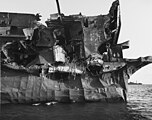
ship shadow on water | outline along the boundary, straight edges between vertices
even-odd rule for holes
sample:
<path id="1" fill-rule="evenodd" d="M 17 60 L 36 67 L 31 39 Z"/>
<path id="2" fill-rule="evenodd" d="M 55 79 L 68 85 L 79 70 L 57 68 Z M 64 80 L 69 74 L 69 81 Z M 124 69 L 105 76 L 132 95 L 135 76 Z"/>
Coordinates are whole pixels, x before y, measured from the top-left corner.
<path id="1" fill-rule="evenodd" d="M 65 104 L 59 103 L 51 105 L 41 104 L 37 106 L 31 105 L 13 105 L 15 104 L 3 105 L 1 107 L 1 112 L 0 119 L 3 120 L 48 120 L 149 120 L 149 119 L 142 116 L 140 112 L 132 109 L 132 106 L 127 103 L 101 103 L 98 102 L 94 103 L 76 103 L 68 104 L 70 103 Z"/>

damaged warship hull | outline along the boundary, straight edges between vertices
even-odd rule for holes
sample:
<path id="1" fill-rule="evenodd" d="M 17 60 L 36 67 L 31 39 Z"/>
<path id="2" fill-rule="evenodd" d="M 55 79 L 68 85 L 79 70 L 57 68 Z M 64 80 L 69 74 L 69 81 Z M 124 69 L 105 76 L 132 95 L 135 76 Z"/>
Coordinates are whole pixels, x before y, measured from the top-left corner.
<path id="1" fill-rule="evenodd" d="M 96 101 L 105 102 L 114 102 L 127 101 L 127 94 L 128 80 L 132 74 L 142 67 L 152 62 L 152 56 L 145 57 L 141 57 L 137 59 L 129 59 L 123 58 L 123 49 L 129 48 L 128 41 L 120 44 L 117 44 L 121 25 L 119 6 L 119 1 L 115 0 L 107 15 L 91 16 L 84 16 L 80 14 L 67 16 L 61 14 L 58 2 L 57 0 L 58 10 L 58 14 L 52 14 L 46 22 L 47 26 L 43 25 L 38 22 L 40 19 L 40 15 L 17 13 L 12 13 L 0 12 L 0 21 L 1 61 L 1 104 L 10 103 L 28 103 L 49 102 L 53 101 L 62 102 L 83 102 L 88 101 L 92 102 Z"/>

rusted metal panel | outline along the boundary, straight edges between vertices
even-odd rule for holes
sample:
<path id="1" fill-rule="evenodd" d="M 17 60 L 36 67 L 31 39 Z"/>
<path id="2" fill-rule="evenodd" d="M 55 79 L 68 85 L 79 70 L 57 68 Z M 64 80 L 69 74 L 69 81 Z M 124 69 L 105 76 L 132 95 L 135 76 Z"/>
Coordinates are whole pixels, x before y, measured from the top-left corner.
<path id="1" fill-rule="evenodd" d="M 142 67 L 151 63 L 152 63 L 152 56 L 137 58 L 139 59 L 124 59 L 122 50 L 128 48 L 128 41 L 120 44 L 117 43 L 121 25 L 119 6 L 119 1 L 115 0 L 107 15 L 91 16 L 83 16 L 82 14 L 66 16 L 62 14 L 59 8 L 59 3 L 58 6 L 58 14 L 50 15 L 50 19 L 46 21 L 47 26 L 38 23 L 40 15 L 29 14 L 0 12 L 0 34 L 2 59 L 1 60 L 2 67 L 1 82 L 1 103 L 31 103 L 55 101 L 60 102 L 80 102 L 89 101 L 112 102 L 127 101 L 127 92 L 128 80 L 132 74 Z"/>

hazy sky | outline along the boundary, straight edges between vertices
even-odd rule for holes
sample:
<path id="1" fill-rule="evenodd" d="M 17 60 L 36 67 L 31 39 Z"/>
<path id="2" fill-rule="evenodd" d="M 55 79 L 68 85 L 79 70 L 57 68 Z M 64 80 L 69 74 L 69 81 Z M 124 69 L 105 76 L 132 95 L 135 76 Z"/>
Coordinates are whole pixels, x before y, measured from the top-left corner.
<path id="1" fill-rule="evenodd" d="M 152 12 L 151 14 L 152 8 L 152 0 L 120 0 L 120 4 L 121 14 L 122 25 L 120 35 L 118 42 L 120 43 L 126 41 L 126 40 L 130 40 L 130 47 L 129 49 L 124 51 L 124 57 L 129 58 L 137 58 L 142 56 L 142 57 L 151 55 L 152 57 Z M 50 13 L 55 13 L 57 12 L 55 0 L 2 0 L 0 6 L 0 11 L 9 12 L 15 12 L 34 13 L 39 13 L 43 16 L 42 19 L 43 22 L 48 18 Z M 62 12 L 66 15 L 72 14 L 76 14 L 80 12 L 84 15 L 93 15 L 106 14 L 111 6 L 111 4 L 113 0 L 59 0 L 61 8 L 61 12 Z M 145 83 L 151 83 L 152 85 L 152 64 L 143 68 L 138 71 L 131 77 L 130 81 L 135 81 Z"/>

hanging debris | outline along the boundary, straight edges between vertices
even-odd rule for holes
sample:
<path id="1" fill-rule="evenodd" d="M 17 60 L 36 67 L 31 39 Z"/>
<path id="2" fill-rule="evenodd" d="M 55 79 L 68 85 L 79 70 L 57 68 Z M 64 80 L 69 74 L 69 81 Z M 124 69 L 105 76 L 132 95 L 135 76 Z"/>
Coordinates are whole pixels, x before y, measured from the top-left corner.
<path id="1" fill-rule="evenodd" d="M 119 0 L 114 1 L 107 15 L 91 16 L 84 16 L 81 14 L 66 16 L 61 12 L 58 0 L 56 0 L 58 9 L 58 13 L 50 15 L 50 18 L 46 21 L 47 27 L 39 22 L 41 16 L 38 14 L 11 13 L 5 12 L 0 12 L 0 25 L 1 69 L 1 103 L 32 103 L 49 102 L 53 103 L 53 101 L 62 102 L 79 102 L 90 101 L 113 102 L 127 101 L 127 92 L 128 80 L 132 74 L 142 67 L 152 62 L 152 57 L 143 57 L 136 59 L 127 59 L 123 58 L 123 49 L 129 48 L 129 41 L 118 44 L 118 39 L 121 26 Z"/>

